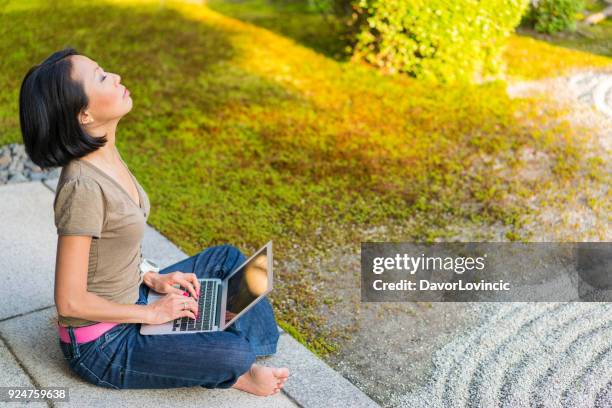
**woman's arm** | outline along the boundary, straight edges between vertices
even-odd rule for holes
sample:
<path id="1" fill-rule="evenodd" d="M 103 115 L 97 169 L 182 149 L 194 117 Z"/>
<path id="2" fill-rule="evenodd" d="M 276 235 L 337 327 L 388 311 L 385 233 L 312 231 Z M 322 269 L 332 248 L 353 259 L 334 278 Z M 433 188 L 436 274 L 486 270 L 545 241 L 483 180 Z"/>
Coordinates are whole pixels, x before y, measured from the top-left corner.
<path id="1" fill-rule="evenodd" d="M 148 323 L 152 320 L 151 311 L 148 305 L 129 305 L 114 303 L 87 291 L 87 280 L 89 253 L 92 236 L 59 235 L 58 239 L 55 278 L 55 302 L 58 313 L 63 316 L 80 318 L 95 321 L 125 323 Z"/>

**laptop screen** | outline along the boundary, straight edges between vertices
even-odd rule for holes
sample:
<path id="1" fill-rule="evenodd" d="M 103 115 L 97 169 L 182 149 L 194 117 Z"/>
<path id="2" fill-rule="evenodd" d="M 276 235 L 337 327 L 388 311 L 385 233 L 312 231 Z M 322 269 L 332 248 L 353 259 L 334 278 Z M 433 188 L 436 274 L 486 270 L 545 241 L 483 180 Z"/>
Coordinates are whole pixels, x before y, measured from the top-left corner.
<path id="1" fill-rule="evenodd" d="M 227 297 L 225 323 L 227 324 L 242 312 L 252 303 L 262 295 L 266 294 L 271 285 L 269 259 L 267 251 L 268 246 L 265 246 L 257 253 L 244 265 L 228 279 L 227 286 Z"/>

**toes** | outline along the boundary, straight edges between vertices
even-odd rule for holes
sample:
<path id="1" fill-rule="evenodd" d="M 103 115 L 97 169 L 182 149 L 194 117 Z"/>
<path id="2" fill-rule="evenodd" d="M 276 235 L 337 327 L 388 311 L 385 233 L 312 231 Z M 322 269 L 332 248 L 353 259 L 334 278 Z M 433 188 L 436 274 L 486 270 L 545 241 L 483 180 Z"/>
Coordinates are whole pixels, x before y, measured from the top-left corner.
<path id="1" fill-rule="evenodd" d="M 283 368 L 276 368 L 275 371 L 275 376 L 279 378 L 287 378 L 289 374 L 289 370 L 285 367 L 281 367 Z"/>

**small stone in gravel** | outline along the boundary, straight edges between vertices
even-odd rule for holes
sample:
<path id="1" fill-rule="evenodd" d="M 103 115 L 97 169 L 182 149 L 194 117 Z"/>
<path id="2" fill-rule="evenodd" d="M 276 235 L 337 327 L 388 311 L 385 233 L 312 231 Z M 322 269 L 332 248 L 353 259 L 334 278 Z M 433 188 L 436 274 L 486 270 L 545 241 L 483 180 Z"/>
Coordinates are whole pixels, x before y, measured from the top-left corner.
<path id="1" fill-rule="evenodd" d="M 14 143 L 3 146 L 0 146 L 0 185 L 5 184 L 11 184 L 32 181 L 40 181 L 59 177 L 61 171 L 61 167 L 57 167 L 48 169 L 43 169 L 32 161 L 25 150 L 25 145 Z"/>
<path id="2" fill-rule="evenodd" d="M 49 175 L 45 173 L 39 172 L 32 172 L 29 177 L 31 181 L 40 181 L 49 178 Z"/>
<path id="3" fill-rule="evenodd" d="M 5 154 L 5 155 L 0 156 L 0 169 L 3 169 L 8 167 L 11 162 L 11 158 L 10 156 Z"/>
<path id="4" fill-rule="evenodd" d="M 20 183 L 30 181 L 22 174 L 20 173 L 16 173 L 11 175 L 10 174 L 7 184 Z"/>

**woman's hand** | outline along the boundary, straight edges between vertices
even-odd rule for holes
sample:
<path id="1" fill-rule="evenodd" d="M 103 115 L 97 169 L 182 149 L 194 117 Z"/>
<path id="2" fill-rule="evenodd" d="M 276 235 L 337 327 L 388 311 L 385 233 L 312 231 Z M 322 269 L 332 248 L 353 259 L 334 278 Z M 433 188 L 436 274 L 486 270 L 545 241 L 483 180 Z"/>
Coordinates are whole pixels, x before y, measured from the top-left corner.
<path id="1" fill-rule="evenodd" d="M 165 274 L 152 274 L 148 284 L 149 287 L 159 293 L 176 294 L 184 296 L 184 292 L 180 289 L 172 286 L 177 283 L 188 290 L 192 297 L 197 300 L 199 298 L 200 284 L 197 277 L 194 273 L 185 273 L 180 271 L 176 271 Z"/>
<path id="2" fill-rule="evenodd" d="M 153 324 L 161 324 L 183 317 L 187 317 L 194 319 L 197 317 L 198 305 L 196 301 L 193 297 L 186 297 L 175 293 L 171 293 L 152 303 L 145 306 L 148 310 L 149 317 L 146 323 Z"/>

